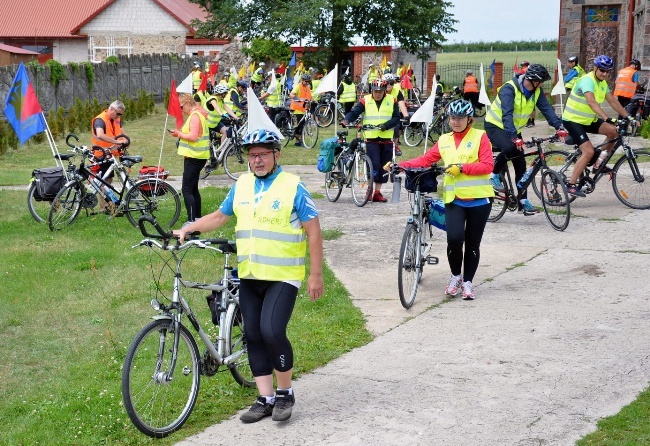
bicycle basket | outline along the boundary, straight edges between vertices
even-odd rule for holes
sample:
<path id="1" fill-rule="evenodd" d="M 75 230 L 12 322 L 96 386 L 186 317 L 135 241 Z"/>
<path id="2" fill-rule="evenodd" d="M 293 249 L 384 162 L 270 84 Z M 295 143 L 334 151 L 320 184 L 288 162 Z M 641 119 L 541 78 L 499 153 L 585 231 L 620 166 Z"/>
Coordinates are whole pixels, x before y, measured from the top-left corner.
<path id="1" fill-rule="evenodd" d="M 407 170 L 405 172 L 406 179 L 405 184 L 406 189 L 411 192 L 415 192 L 416 186 L 416 182 L 419 181 L 420 183 L 420 192 L 428 193 L 437 191 L 437 186 L 438 182 L 435 175 L 431 171 L 419 172 L 414 172 Z"/>
<path id="2" fill-rule="evenodd" d="M 65 182 L 62 167 L 47 167 L 45 168 L 36 169 L 31 173 L 36 183 L 34 198 L 37 201 L 51 201 L 55 198 L 57 194 L 62 188 Z"/>

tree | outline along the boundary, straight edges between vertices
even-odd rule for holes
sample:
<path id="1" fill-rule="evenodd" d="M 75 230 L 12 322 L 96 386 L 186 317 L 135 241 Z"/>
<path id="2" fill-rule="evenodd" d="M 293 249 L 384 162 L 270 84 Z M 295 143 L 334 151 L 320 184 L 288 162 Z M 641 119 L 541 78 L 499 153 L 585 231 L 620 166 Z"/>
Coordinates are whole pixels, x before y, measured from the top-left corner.
<path id="1" fill-rule="evenodd" d="M 437 47 L 445 41 L 443 34 L 453 32 L 453 25 L 457 22 L 447 10 L 452 4 L 442 0 L 396 0 L 385 2 L 369 0 L 305 0 L 298 2 L 283 0 L 232 0 L 228 1 L 190 0 L 204 8 L 210 14 L 205 22 L 194 20 L 193 25 L 201 37 L 232 38 L 238 34 L 245 42 L 260 37 L 285 41 L 290 44 L 299 43 L 306 46 L 318 46 L 320 50 L 328 52 L 330 68 L 341 61 L 343 51 L 352 44 L 352 39 L 359 36 L 369 45 L 388 45 L 394 37 L 403 49 L 426 58 L 426 48 Z"/>

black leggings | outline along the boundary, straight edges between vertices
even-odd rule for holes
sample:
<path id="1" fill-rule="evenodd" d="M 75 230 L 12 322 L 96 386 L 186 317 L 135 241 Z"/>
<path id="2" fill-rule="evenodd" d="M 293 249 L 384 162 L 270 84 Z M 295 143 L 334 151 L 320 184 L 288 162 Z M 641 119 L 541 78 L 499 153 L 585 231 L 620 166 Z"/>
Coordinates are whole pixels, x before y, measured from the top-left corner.
<path id="1" fill-rule="evenodd" d="M 201 197 L 199 191 L 199 179 L 201 171 L 205 165 L 207 160 L 186 157 L 184 160 L 184 166 L 181 189 L 187 213 L 187 221 L 193 221 L 201 217 Z"/>
<path id="2" fill-rule="evenodd" d="M 241 279 L 239 299 L 244 322 L 250 367 L 254 377 L 271 375 L 274 369 L 281 372 L 285 372 L 293 369 L 293 352 L 291 344 L 285 333 L 296 301 L 298 289 L 294 286 L 284 282 L 246 279 Z"/>
<path id="3" fill-rule="evenodd" d="M 463 281 L 472 281 L 479 265 L 480 255 L 480 245 L 482 237 L 492 205 L 491 201 L 484 205 L 472 207 L 464 207 L 449 203 L 445 205 L 447 236 L 447 256 L 452 274 L 457 276 L 463 274 Z M 463 255 L 463 243 L 466 249 Z"/>
<path id="4" fill-rule="evenodd" d="M 527 165 L 526 159 L 523 155 L 523 152 L 519 151 L 503 129 L 489 123 L 485 123 L 484 127 L 489 139 L 494 147 L 498 147 L 501 151 L 496 157 L 493 170 L 493 174 L 498 174 L 507 167 L 507 161 L 511 160 L 515 173 L 515 184 L 522 178 L 525 173 Z M 527 199 L 527 190 L 520 190 L 520 199 Z"/>

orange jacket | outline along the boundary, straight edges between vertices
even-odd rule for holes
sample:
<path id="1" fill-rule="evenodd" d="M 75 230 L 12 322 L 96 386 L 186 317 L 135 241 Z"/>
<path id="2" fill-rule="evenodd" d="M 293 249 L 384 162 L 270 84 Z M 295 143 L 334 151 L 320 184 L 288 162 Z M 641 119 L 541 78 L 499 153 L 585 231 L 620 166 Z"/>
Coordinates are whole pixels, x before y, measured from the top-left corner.
<path id="1" fill-rule="evenodd" d="M 115 120 L 111 120 L 108 116 L 108 110 L 104 110 L 104 111 L 92 120 L 91 125 L 91 144 L 99 146 L 105 148 L 110 148 L 115 144 L 101 140 L 96 137 L 95 132 L 94 124 L 97 119 L 100 119 L 104 122 L 106 130 L 105 131 L 106 136 L 115 139 L 119 135 L 123 134 L 121 126 L 121 121 L 119 118 Z"/>
<path id="2" fill-rule="evenodd" d="M 631 67 L 627 67 L 620 70 L 617 75 L 615 85 L 614 96 L 620 96 L 628 98 L 633 98 L 636 88 L 636 83 L 632 81 L 633 77 L 636 72 L 635 68 Z"/>
<path id="3" fill-rule="evenodd" d="M 290 105 L 290 109 L 295 111 L 305 113 L 306 109 L 304 105 L 304 100 L 313 100 L 312 96 L 311 89 L 307 86 L 302 85 L 302 81 L 298 86 L 298 91 L 296 95 L 296 99 L 301 99 L 302 101 L 291 101 Z"/>
<path id="4" fill-rule="evenodd" d="M 466 93 L 478 93 L 479 91 L 478 81 L 476 77 L 472 75 L 467 75 L 465 78 L 463 86 L 463 92 Z"/>

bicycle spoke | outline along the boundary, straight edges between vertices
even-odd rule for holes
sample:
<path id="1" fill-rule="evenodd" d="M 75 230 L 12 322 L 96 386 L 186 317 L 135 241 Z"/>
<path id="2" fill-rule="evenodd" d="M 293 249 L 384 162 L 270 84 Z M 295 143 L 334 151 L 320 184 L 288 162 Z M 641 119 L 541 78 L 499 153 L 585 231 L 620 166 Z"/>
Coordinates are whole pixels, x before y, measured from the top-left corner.
<path id="1" fill-rule="evenodd" d="M 404 308 L 408 309 L 413 305 L 418 288 L 420 271 L 418 263 L 418 256 L 419 236 L 415 224 L 409 223 L 406 227 L 403 237 L 400 250 L 398 269 L 398 289 L 401 303 Z"/>
<path id="2" fill-rule="evenodd" d="M 631 160 L 624 156 L 615 164 L 612 180 L 612 186 L 615 194 L 622 203 L 629 207 L 637 209 L 650 209 L 650 151 L 642 150 L 634 150 L 635 159 Z"/>
<path id="3" fill-rule="evenodd" d="M 568 226 L 570 218 L 570 200 L 562 179 L 556 172 L 549 169 L 543 170 L 540 182 L 540 189 L 542 196 L 542 202 L 545 214 L 547 219 L 553 228 L 559 231 L 563 231 Z"/>

